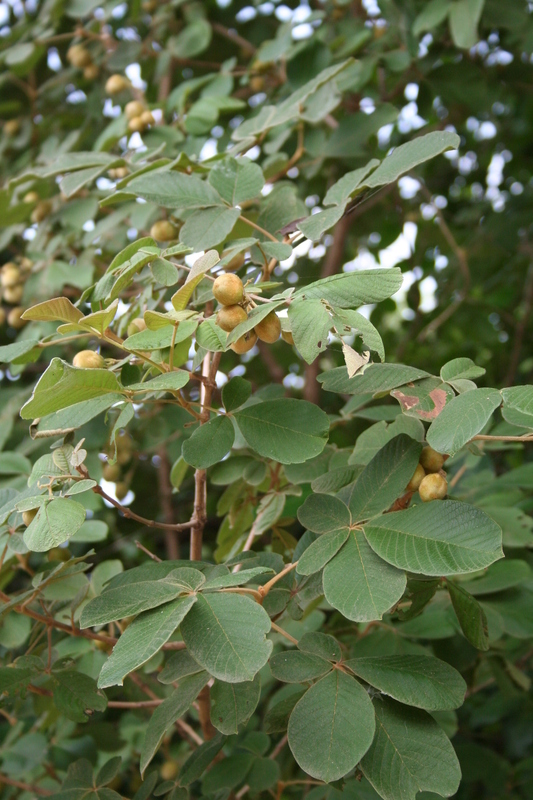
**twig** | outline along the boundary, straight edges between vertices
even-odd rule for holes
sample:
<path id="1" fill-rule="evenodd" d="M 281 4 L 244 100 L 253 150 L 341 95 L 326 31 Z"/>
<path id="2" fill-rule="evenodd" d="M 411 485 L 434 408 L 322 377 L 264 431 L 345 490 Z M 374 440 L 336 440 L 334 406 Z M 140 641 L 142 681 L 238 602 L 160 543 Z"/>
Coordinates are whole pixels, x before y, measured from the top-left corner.
<path id="1" fill-rule="evenodd" d="M 533 434 L 527 434 L 520 436 L 507 436 L 487 435 L 479 434 L 472 437 L 472 440 L 493 441 L 511 441 L 524 442 L 533 441 Z"/>
<path id="2" fill-rule="evenodd" d="M 125 518 L 134 520 L 150 528 L 159 528 L 165 530 L 181 531 L 191 528 L 193 524 L 192 520 L 184 523 L 165 523 L 154 520 L 147 519 L 135 513 L 110 496 L 98 485 L 92 487 L 92 491 L 102 497 L 120 511 Z"/>
<path id="3" fill-rule="evenodd" d="M 256 223 L 241 215 L 241 219 L 243 222 L 256 230 L 261 233 L 273 242 L 278 243 L 278 239 L 276 237 Z"/>
<path id="4" fill-rule="evenodd" d="M 175 721 L 175 725 L 183 736 L 188 736 L 195 744 L 199 745 L 203 744 L 203 739 L 187 723 L 180 719 Z M 154 692 L 134 673 L 130 673 L 129 678 L 148 696 L 153 700 L 160 700 Z"/>
<path id="5" fill-rule="evenodd" d="M 156 562 L 161 563 L 162 559 L 157 556 L 149 551 L 149 550 L 138 541 L 135 541 L 135 546 L 149 556 L 149 558 L 150 558 Z"/>
<path id="6" fill-rule="evenodd" d="M 293 637 L 287 632 L 276 624 L 275 622 L 271 621 L 271 628 L 284 637 L 292 643 L 296 645 L 298 644 L 298 640 Z"/>
<path id="7" fill-rule="evenodd" d="M 229 29 L 217 22 L 211 22 L 211 26 L 213 30 L 223 37 L 236 44 L 250 55 L 254 55 L 256 52 L 256 48 L 248 41 L 239 35 L 235 30 Z"/>
<path id="8" fill-rule="evenodd" d="M 134 709 L 139 708 L 155 708 L 162 704 L 165 701 L 162 699 L 152 699 L 154 700 L 138 701 L 108 701 L 107 706 L 110 708 Z"/>
<path id="9" fill-rule="evenodd" d="M 6 785 L 11 786 L 42 796 L 51 796 L 54 792 L 34 785 L 30 785 L 23 782 L 8 778 L 1 773 L 0 774 L 0 782 Z"/>
<path id="10" fill-rule="evenodd" d="M 298 564 L 298 560 L 285 566 L 283 570 L 262 586 L 259 586 L 258 592 L 262 597 L 266 596 L 274 585 L 287 574 L 296 568 Z"/>

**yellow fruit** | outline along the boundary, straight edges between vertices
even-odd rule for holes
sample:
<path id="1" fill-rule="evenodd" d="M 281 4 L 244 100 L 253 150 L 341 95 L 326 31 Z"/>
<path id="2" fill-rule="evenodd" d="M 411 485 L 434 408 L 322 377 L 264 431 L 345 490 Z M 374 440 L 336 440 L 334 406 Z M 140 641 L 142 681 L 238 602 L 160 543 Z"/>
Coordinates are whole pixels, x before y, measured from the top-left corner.
<path id="1" fill-rule="evenodd" d="M 0 285 L 4 288 L 11 288 L 17 285 L 21 279 L 20 271 L 16 264 L 12 262 L 6 262 L 2 268 L 0 275 Z"/>
<path id="2" fill-rule="evenodd" d="M 420 497 L 423 502 L 429 502 L 437 499 L 441 500 L 445 498 L 447 493 L 447 481 L 443 476 L 437 473 L 432 473 L 424 477 L 421 482 L 418 490 Z"/>
<path id="3" fill-rule="evenodd" d="M 102 473 L 102 477 L 107 481 L 111 482 L 115 482 L 119 481 L 122 474 L 119 464 L 111 464 L 107 463 L 103 465 Z"/>
<path id="4" fill-rule="evenodd" d="M 20 124 L 18 120 L 14 119 L 13 120 L 9 120 L 5 122 L 3 127 L 6 135 L 10 137 L 15 136 L 19 132 L 20 128 Z"/>
<path id="5" fill-rule="evenodd" d="M 119 501 L 124 499 L 127 495 L 129 491 L 129 487 L 128 483 L 123 481 L 115 483 L 115 496 Z"/>
<path id="6" fill-rule="evenodd" d="M 12 304 L 18 304 L 22 300 L 23 292 L 23 285 L 17 285 L 17 286 L 5 288 L 3 291 L 3 297 L 6 302 Z"/>
<path id="7" fill-rule="evenodd" d="M 271 312 L 253 328 L 254 329 L 259 339 L 267 343 L 273 343 L 278 340 L 281 332 L 281 323 L 275 312 Z"/>
<path id="8" fill-rule="evenodd" d="M 244 293 L 244 289 L 242 281 L 237 275 L 231 274 L 224 274 L 217 277 L 213 285 L 213 294 L 216 300 L 222 304 L 228 306 L 234 305 L 240 303 L 243 299 Z"/>
<path id="9" fill-rule="evenodd" d="M 26 323 L 26 320 L 20 319 L 25 310 L 23 307 L 13 307 L 9 312 L 7 316 L 7 321 L 10 326 L 16 329 L 20 329 L 24 327 Z"/>
<path id="10" fill-rule="evenodd" d="M 71 555 L 70 551 L 66 548 L 59 547 L 55 547 L 48 551 L 48 557 L 47 555 L 49 561 L 56 561 L 65 562 L 71 559 Z"/>
<path id="11" fill-rule="evenodd" d="M 250 79 L 249 85 L 251 89 L 256 93 L 263 91 L 265 84 L 265 79 L 261 76 L 255 76 Z"/>
<path id="12" fill-rule="evenodd" d="M 112 645 L 100 640 L 96 640 L 94 643 L 95 646 L 98 650 L 106 652 L 110 651 L 112 647 Z"/>
<path id="13" fill-rule="evenodd" d="M 216 324 L 225 331 L 229 332 L 247 319 L 247 313 L 240 305 L 232 305 L 230 306 L 223 306 L 218 312 L 216 318 Z"/>
<path id="14" fill-rule="evenodd" d="M 133 117 L 128 124 L 128 130 L 131 132 L 143 132 L 145 128 L 144 124 L 141 117 Z"/>
<path id="15" fill-rule="evenodd" d="M 29 258 L 25 257 L 21 257 L 19 263 L 20 268 L 22 272 L 30 272 L 33 266 L 33 263 Z"/>
<path id="16" fill-rule="evenodd" d="M 128 120 L 141 116 L 145 110 L 144 104 L 139 101 L 135 100 L 127 103 L 125 107 L 125 113 Z"/>
<path id="17" fill-rule="evenodd" d="M 94 351 L 90 350 L 79 351 L 74 357 L 73 362 L 72 361 L 74 367 L 88 369 L 95 369 L 104 368 L 105 364 L 103 357 Z"/>
<path id="18" fill-rule="evenodd" d="M 238 354 L 243 354 L 251 350 L 257 341 L 257 337 L 256 333 L 252 330 L 240 337 L 237 341 L 230 345 L 231 349 Z"/>
<path id="19" fill-rule="evenodd" d="M 32 223 L 37 224 L 46 218 L 50 213 L 52 209 L 52 203 L 48 200 L 40 200 L 37 204 L 33 210 L 30 218 Z"/>
<path id="20" fill-rule="evenodd" d="M 155 124 L 155 119 L 152 114 L 151 111 L 147 110 L 141 114 L 141 120 L 143 123 L 146 128 Z"/>
<path id="21" fill-rule="evenodd" d="M 39 197 L 38 193 L 34 191 L 29 191 L 31 192 L 28 192 L 24 195 L 23 200 L 26 203 L 35 203 L 39 201 Z"/>
<path id="22" fill-rule="evenodd" d="M 86 80 L 91 81 L 96 80 L 99 74 L 99 67 L 95 64 L 91 63 L 86 66 L 83 71 L 83 76 Z"/>
<path id="23" fill-rule="evenodd" d="M 177 776 L 179 769 L 178 765 L 175 761 L 168 760 L 163 763 L 160 769 L 160 776 L 163 781 L 171 780 Z"/>
<path id="24" fill-rule="evenodd" d="M 112 74 L 107 80 L 105 86 L 105 90 L 107 94 L 112 95 L 118 94 L 123 91 L 129 88 L 130 84 L 128 80 L 123 76 L 119 74 Z"/>
<path id="25" fill-rule="evenodd" d="M 442 467 L 444 463 L 444 456 L 427 445 L 422 451 L 420 458 L 420 463 L 426 472 L 437 473 Z"/>
<path id="26" fill-rule="evenodd" d="M 158 241 L 164 242 L 171 241 L 177 238 L 178 232 L 175 226 L 169 220 L 159 220 L 152 225 L 150 231 L 151 236 Z"/>
<path id="27" fill-rule="evenodd" d="M 127 167 L 123 166 L 124 167 L 119 167 L 112 169 L 108 170 L 109 177 L 114 180 L 117 179 L 121 179 L 125 177 L 130 173 Z"/>
<path id="28" fill-rule="evenodd" d="M 24 525 L 28 527 L 33 520 L 37 514 L 39 509 L 35 508 L 36 509 L 27 510 L 22 512 L 22 516 Z"/>
<path id="29" fill-rule="evenodd" d="M 284 341 L 292 345 L 294 345 L 294 340 L 293 335 L 291 331 L 285 331 L 281 330 L 281 336 Z"/>
<path id="30" fill-rule="evenodd" d="M 406 488 L 407 491 L 416 491 L 419 487 L 422 481 L 426 474 L 424 468 L 419 464 L 418 464 L 413 475 Z"/>
<path id="31" fill-rule="evenodd" d="M 91 55 L 82 44 L 75 44 L 70 47 L 67 52 L 67 60 L 75 67 L 81 69 L 87 66 L 91 63 Z"/>
<path id="32" fill-rule="evenodd" d="M 235 272 L 239 270 L 243 266 L 245 262 L 245 255 L 243 251 L 234 256 L 228 263 L 223 266 L 223 269 L 227 272 Z M 223 253 L 222 255 L 223 259 L 226 254 L 227 253 Z"/>
<path id="33" fill-rule="evenodd" d="M 147 328 L 146 324 L 144 319 L 138 318 L 134 318 L 130 323 L 127 328 L 127 333 L 129 337 L 144 330 Z"/>

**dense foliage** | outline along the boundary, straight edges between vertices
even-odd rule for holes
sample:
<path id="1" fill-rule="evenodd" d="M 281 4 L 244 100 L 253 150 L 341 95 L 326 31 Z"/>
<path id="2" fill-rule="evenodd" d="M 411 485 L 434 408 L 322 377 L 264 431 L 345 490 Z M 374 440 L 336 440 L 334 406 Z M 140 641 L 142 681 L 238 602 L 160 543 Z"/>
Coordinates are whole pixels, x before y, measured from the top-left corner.
<path id="1" fill-rule="evenodd" d="M 165 0 L 15 0 L 1 3 L 0 204 L 0 779 L 2 798 L 88 800 L 273 797 L 277 800 L 425 800 L 440 797 L 532 799 L 533 459 L 532 255 L 533 13 L 522 0 L 313 0 L 312 5 Z"/>

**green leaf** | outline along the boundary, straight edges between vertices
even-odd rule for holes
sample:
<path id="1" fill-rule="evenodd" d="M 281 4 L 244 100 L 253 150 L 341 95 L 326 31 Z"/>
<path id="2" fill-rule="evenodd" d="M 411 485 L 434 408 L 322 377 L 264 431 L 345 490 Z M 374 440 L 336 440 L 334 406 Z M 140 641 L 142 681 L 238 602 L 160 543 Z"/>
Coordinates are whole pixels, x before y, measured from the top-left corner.
<path id="1" fill-rule="evenodd" d="M 293 296 L 293 301 L 299 298 L 315 299 L 322 300 L 338 308 L 353 308 L 364 304 L 379 302 L 391 296 L 402 286 L 402 275 L 399 268 L 364 270 L 349 273 L 337 274 L 317 281 L 296 291 Z"/>
<path id="2" fill-rule="evenodd" d="M 354 329 L 361 335 L 364 345 L 369 349 L 378 353 L 380 360 L 384 362 L 385 356 L 383 342 L 379 333 L 373 324 L 365 317 L 357 311 L 344 309 L 336 312 L 334 316 L 335 326 L 340 336 L 344 335 Z"/>
<path id="3" fill-rule="evenodd" d="M 238 205 L 245 201 L 250 200 L 260 195 L 264 184 L 264 178 L 261 168 L 253 162 L 245 158 L 236 159 L 228 157 L 214 166 L 209 175 L 209 183 L 213 186 L 223 199 L 233 206 Z"/>
<path id="4" fill-rule="evenodd" d="M 83 317 L 83 313 L 71 303 L 71 301 L 64 297 L 59 297 L 48 300 L 41 303 L 26 310 L 23 315 L 23 319 L 38 321 L 54 321 L 58 320 L 69 323 L 76 323 Z"/>
<path id="5" fill-rule="evenodd" d="M 460 357 L 452 360 L 443 365 L 440 371 L 440 376 L 443 381 L 453 381 L 466 379 L 471 380 L 483 376 L 486 371 L 484 368 L 478 367 L 470 358 Z"/>
<path id="6" fill-rule="evenodd" d="M 333 206 L 310 216 L 303 221 L 297 224 L 297 228 L 303 233 L 305 237 L 313 241 L 320 239 L 323 234 L 337 223 L 344 214 L 344 205 Z"/>
<path id="7" fill-rule="evenodd" d="M 32 339 L 27 339 L 15 342 L 9 345 L 0 346 L 0 363 L 9 363 L 31 351 L 38 344 L 38 340 Z"/>
<path id="8" fill-rule="evenodd" d="M 331 670 L 331 664 L 319 656 L 302 652 L 295 650 L 278 653 L 270 658 L 269 665 L 274 678 L 280 681 L 290 683 L 298 683 L 309 682 L 324 675 Z"/>
<path id="9" fill-rule="evenodd" d="M 425 4 L 422 10 L 415 19 L 412 29 L 413 36 L 417 36 L 426 31 L 432 30 L 447 18 L 452 2 L 449 0 L 431 0 Z"/>
<path id="10" fill-rule="evenodd" d="M 250 382 L 241 377 L 235 376 L 228 383 L 223 386 L 222 391 L 222 402 L 227 412 L 230 412 L 242 406 L 249 398 L 252 392 L 252 387 Z"/>
<path id="11" fill-rule="evenodd" d="M 476 44 L 479 38 L 477 28 L 482 12 L 484 6 L 485 0 L 457 0 L 450 4 L 449 20 L 450 30 L 454 44 L 459 48 L 470 49 Z"/>
<path id="12" fill-rule="evenodd" d="M 298 518 L 301 524 L 309 530 L 315 533 L 321 534 L 325 534 L 349 528 L 352 522 L 352 518 L 349 510 L 345 503 L 337 498 L 329 495 L 312 494 L 307 497 L 305 501 L 298 510 Z"/>
<path id="13" fill-rule="evenodd" d="M 0 453 L 0 475 L 19 474 L 24 474 L 29 475 L 32 470 L 32 464 L 27 458 L 20 453 L 12 452 L 6 452 L 4 453 Z"/>
<path id="14" fill-rule="evenodd" d="M 471 595 L 479 596 L 501 591 L 511 588 L 527 580 L 531 577 L 531 569 L 526 561 L 506 558 L 491 565 L 482 577 L 477 577 L 463 585 Z M 484 509 L 490 514 L 489 509 Z"/>
<path id="15" fill-rule="evenodd" d="M 211 690 L 211 721 L 215 728 L 225 735 L 237 734 L 239 725 L 247 723 L 254 711 L 259 701 L 261 690 L 260 678 L 257 674 L 254 680 L 240 683 L 228 683 L 216 680 Z"/>
<path id="16" fill-rule="evenodd" d="M 85 520 L 85 509 L 80 503 L 62 498 L 56 498 L 41 505 L 37 514 L 24 533 L 24 542 L 29 550 L 36 552 L 45 552 L 69 540 L 83 524 Z"/>
<path id="17" fill-rule="evenodd" d="M 191 437 L 183 442 L 182 453 L 184 460 L 196 469 L 204 469 L 222 460 L 231 449 L 235 438 L 235 431 L 230 419 L 224 415 L 220 415 L 213 418 L 208 422 L 196 428 Z"/>
<path id="18" fill-rule="evenodd" d="M 24 689 L 31 681 L 33 673 L 31 669 L 11 667 L 0 667 L 0 695 L 6 694 L 10 696 Z"/>
<path id="19" fill-rule="evenodd" d="M 370 746 L 374 735 L 375 725 L 373 708 L 367 693 L 359 683 L 344 673 L 334 670 L 311 687 L 297 703 L 290 717 L 288 729 L 288 739 L 291 750 L 300 767 L 312 777 L 328 782 L 338 780 L 353 769 Z"/>
<path id="20" fill-rule="evenodd" d="M 341 497 L 348 504 L 354 523 L 374 517 L 385 511 L 402 495 L 417 466 L 422 447 L 421 443 L 415 441 L 405 434 L 401 434 L 385 444 L 365 468 L 355 483 L 341 490 Z"/>
<path id="21" fill-rule="evenodd" d="M 183 649 L 178 651 L 171 656 L 158 676 L 159 682 L 163 684 L 170 684 L 176 682 L 189 675 L 192 675 L 202 671 L 202 667 L 194 660 L 187 650 Z"/>
<path id="22" fill-rule="evenodd" d="M 392 183 L 403 174 L 411 170 L 418 165 L 433 158 L 449 149 L 458 149 L 460 142 L 460 138 L 456 133 L 448 131 L 433 131 L 410 141 L 394 149 L 391 155 L 387 156 L 376 170 L 364 181 L 364 185 L 372 188 Z"/>
<path id="23" fill-rule="evenodd" d="M 206 208 L 212 206 L 223 206 L 222 198 L 207 182 L 194 175 L 189 175 L 172 171 L 163 171 L 155 173 L 148 173 L 132 180 L 128 186 L 128 190 L 157 205 L 169 208 L 181 208 L 190 210 Z"/>
<path id="24" fill-rule="evenodd" d="M 211 248 L 223 242 L 230 234 L 240 216 L 241 212 L 239 208 L 217 207 L 196 211 L 188 217 L 180 231 L 180 241 L 196 251 Z"/>
<path id="25" fill-rule="evenodd" d="M 248 582 L 259 575 L 263 575 L 266 573 L 273 573 L 272 569 L 268 567 L 253 567 L 248 569 L 244 569 L 236 573 L 223 574 L 208 580 L 201 588 L 202 591 L 225 588 L 245 585 Z"/>
<path id="26" fill-rule="evenodd" d="M 335 555 L 347 540 L 350 532 L 348 528 L 337 530 L 322 535 L 308 546 L 298 560 L 297 572 L 301 575 L 311 575 L 321 570 Z"/>
<path id="27" fill-rule="evenodd" d="M 222 329 L 218 327 L 213 319 L 210 318 L 202 323 L 197 329 L 196 338 L 197 345 L 212 352 L 220 352 L 226 350 L 227 334 Z"/>
<path id="28" fill-rule="evenodd" d="M 187 24 L 176 36 L 170 37 L 168 41 L 168 47 L 172 55 L 181 59 L 187 59 L 199 55 L 207 49 L 211 41 L 212 35 L 212 28 L 208 21 L 200 17 Z"/>
<path id="29" fill-rule="evenodd" d="M 298 642 L 298 648 L 303 652 L 319 656 L 324 659 L 334 661 L 340 661 L 342 657 L 342 652 L 339 644 L 333 636 L 316 631 L 309 631 L 302 636 Z"/>
<path id="30" fill-rule="evenodd" d="M 263 608 L 247 597 L 235 594 L 214 593 L 198 596 L 198 602 L 185 619 L 181 627 L 183 639 L 193 658 L 216 678 L 231 683 L 238 683 L 253 679 L 255 675 L 267 661 L 272 648 L 272 642 L 264 638 L 270 630 L 270 619 Z"/>
<path id="31" fill-rule="evenodd" d="M 234 418 L 248 445 L 261 456 L 274 459 L 284 464 L 301 463 L 321 453 L 325 446 L 329 435 L 329 420 L 325 412 L 307 401 L 291 399 L 278 399 L 253 405 L 236 412 Z"/>
<path id="32" fill-rule="evenodd" d="M 202 794 L 203 796 L 215 793 L 225 789 L 227 790 L 232 789 L 243 783 L 255 759 L 253 753 L 241 753 L 233 754 L 217 762 L 209 771 L 205 776 L 202 782 Z"/>
<path id="33" fill-rule="evenodd" d="M 447 586 L 451 601 L 463 633 L 469 642 L 479 650 L 485 651 L 489 649 L 488 625 L 485 613 L 479 602 L 461 586 L 451 581 L 447 581 Z"/>
<path id="34" fill-rule="evenodd" d="M 503 398 L 502 415 L 506 421 L 514 425 L 533 428 L 533 386 L 529 385 L 505 388 L 500 392 Z"/>
<path id="35" fill-rule="evenodd" d="M 352 378 L 348 377 L 346 366 L 339 367 L 318 376 L 317 380 L 322 384 L 324 390 L 345 394 L 352 394 L 356 395 L 384 393 L 423 377 L 428 377 L 428 373 L 422 370 L 399 364 L 388 363 L 390 364 L 371 364 L 361 373 Z"/>
<path id="36" fill-rule="evenodd" d="M 328 334 L 332 324 L 332 320 L 324 303 L 319 299 L 300 298 L 290 304 L 288 314 L 295 345 L 306 362 L 311 364 L 320 353 L 326 349 L 328 342 Z"/>
<path id="37" fill-rule="evenodd" d="M 205 582 L 205 576 L 198 570 L 191 568 L 185 567 L 171 570 L 166 576 L 159 579 L 144 579 L 142 575 L 137 579 L 128 584 L 106 589 L 102 594 L 92 600 L 84 607 L 80 622 L 82 628 L 105 624 L 130 616 L 135 615 L 173 600 L 183 593 L 197 590 Z"/>
<path id="38" fill-rule="evenodd" d="M 246 780 L 252 792 L 263 792 L 274 787 L 280 779 L 280 767 L 277 761 L 267 757 L 258 757 L 254 761 L 250 770 L 247 775 Z"/>
<path id="39" fill-rule="evenodd" d="M 181 769 L 177 779 L 179 786 L 187 786 L 194 781 L 198 779 L 213 760 L 225 744 L 226 737 L 220 734 L 216 734 L 211 740 L 205 742 L 196 749 L 188 758 Z"/>
<path id="40" fill-rule="evenodd" d="M 414 800 L 419 791 L 435 792 L 445 797 L 451 797 L 457 790 L 461 776 L 459 764 L 449 739 L 441 728 L 427 712 L 407 707 L 389 699 L 382 698 L 375 702 L 376 734 L 373 743 L 361 763 L 363 773 L 384 800 Z"/>
<path id="41" fill-rule="evenodd" d="M 23 419 L 30 419 L 44 416 L 79 402 L 88 400 L 106 394 L 119 393 L 121 388 L 114 374 L 104 369 L 79 369 L 71 366 L 58 358 L 54 358 L 39 380 L 30 399 L 22 408 L 20 414 Z"/>
<path id="42" fill-rule="evenodd" d="M 195 675 L 191 675 L 183 678 L 171 696 L 156 708 L 149 721 L 142 747 L 140 762 L 140 771 L 142 776 L 160 746 L 166 732 L 188 709 L 207 682 L 209 677 L 204 671 Z"/>
<path id="43" fill-rule="evenodd" d="M 385 694 L 390 696 L 402 703 L 431 711 L 438 710 L 455 709 L 462 705 L 467 687 L 459 672 L 442 660 L 428 656 L 403 654 L 397 655 L 355 658 L 344 662 L 356 675 Z"/>
<path id="44" fill-rule="evenodd" d="M 175 310 L 179 312 L 185 309 L 189 302 L 194 290 L 203 279 L 206 273 L 220 261 L 219 253 L 214 250 L 210 250 L 195 261 L 191 269 L 183 286 L 172 296 L 171 300 Z"/>
<path id="45" fill-rule="evenodd" d="M 436 377 L 428 377 L 393 390 L 391 394 L 399 403 L 404 414 L 423 420 L 431 422 L 439 415 L 447 403 L 454 399 L 455 394 L 451 387 Z"/>
<path id="46" fill-rule="evenodd" d="M 365 534 L 373 550 L 389 563 L 412 572 L 438 576 L 472 572 L 483 568 L 502 557 L 500 527 L 483 512 L 471 505 L 451 500 L 444 500 L 424 503 L 402 511 L 390 513 L 365 525 Z"/>
<path id="47" fill-rule="evenodd" d="M 102 688 L 117 685 L 122 685 L 124 677 L 145 663 L 160 650 L 184 619 L 196 602 L 196 595 L 190 595 L 175 600 L 161 607 L 152 609 L 143 613 L 132 622 L 118 640 L 110 656 L 103 666 L 98 679 L 98 686 Z"/>
<path id="48" fill-rule="evenodd" d="M 87 722 L 93 711 L 105 711 L 107 704 L 107 699 L 104 693 L 98 690 L 96 681 L 88 675 L 74 670 L 66 670 L 54 673 L 54 678 L 57 682 L 53 692 L 53 701 L 58 711 L 69 719 L 78 722 Z"/>
<path id="49" fill-rule="evenodd" d="M 175 370 L 168 373 L 159 375 L 152 379 L 142 382 L 129 384 L 126 390 L 137 393 L 142 392 L 177 391 L 185 386 L 189 380 L 189 373 L 184 370 Z"/>
<path id="50" fill-rule="evenodd" d="M 501 393 L 494 389 L 474 389 L 456 397 L 446 405 L 437 418 L 431 425 L 427 433 L 427 442 L 438 452 L 454 455 L 477 434 L 482 430 L 502 401 Z"/>
<path id="51" fill-rule="evenodd" d="M 346 543 L 327 565 L 324 570 L 323 580 L 324 594 L 329 603 L 348 619 L 360 622 L 378 620 L 399 600 L 405 590 L 406 582 L 405 574 L 381 559 L 371 548 L 360 530 L 352 530 Z"/>
<path id="52" fill-rule="evenodd" d="M 373 159 L 363 167 L 346 173 L 335 183 L 329 188 L 323 202 L 325 206 L 336 204 L 340 205 L 345 204 L 360 187 L 364 180 L 371 171 L 381 163 L 378 159 Z"/>

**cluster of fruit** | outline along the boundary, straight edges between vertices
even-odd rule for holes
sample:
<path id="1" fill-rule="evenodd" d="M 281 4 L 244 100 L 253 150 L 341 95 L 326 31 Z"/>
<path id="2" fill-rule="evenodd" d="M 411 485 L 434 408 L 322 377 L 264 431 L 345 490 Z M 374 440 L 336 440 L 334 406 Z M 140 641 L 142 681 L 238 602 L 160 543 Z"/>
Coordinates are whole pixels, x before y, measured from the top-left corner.
<path id="1" fill-rule="evenodd" d="M 129 492 L 130 484 L 133 474 L 133 469 L 131 465 L 134 453 L 134 443 L 130 436 L 125 432 L 120 432 L 116 437 L 116 462 L 112 463 L 106 462 L 103 467 L 102 472 L 103 479 L 115 484 L 114 494 L 118 501 L 123 500 Z M 130 465 L 129 469 L 124 472 L 124 468 Z M 110 453 L 105 455 L 109 459 Z"/>
<path id="2" fill-rule="evenodd" d="M 125 107 L 125 113 L 128 120 L 128 129 L 132 132 L 137 132 L 141 133 L 155 124 L 155 120 L 152 114 L 140 100 L 134 100 L 127 103 Z"/>
<path id="3" fill-rule="evenodd" d="M 231 332 L 239 325 L 248 319 L 247 308 L 253 305 L 245 295 L 242 280 L 236 275 L 232 273 L 226 273 L 217 277 L 213 285 L 213 296 L 222 305 L 216 316 L 216 324 L 226 332 Z M 251 329 L 240 337 L 229 347 L 240 355 L 252 349 L 258 339 L 268 343 L 273 343 L 277 341 L 282 333 L 280 320 L 273 310 Z"/>
<path id="4" fill-rule="evenodd" d="M 22 299 L 25 282 L 29 276 L 33 265 L 30 259 L 23 257 L 18 259 L 18 263 L 12 262 L 6 262 L 2 267 L 0 271 L 0 278 L 1 296 L 4 302 L 14 306 L 7 311 L 0 306 L 0 326 L 7 322 L 12 327 L 16 329 L 22 328 L 26 322 L 20 318 L 25 309 L 18 305 Z"/>
<path id="5" fill-rule="evenodd" d="M 93 63 L 90 52 L 81 44 L 74 44 L 67 50 L 67 59 L 72 66 L 83 71 L 83 76 L 86 80 L 93 81 L 98 77 L 99 71 L 98 66 Z"/>
<path id="6" fill-rule="evenodd" d="M 443 499 L 447 496 L 448 486 L 445 473 L 442 468 L 445 460 L 444 456 L 427 445 L 422 451 L 419 462 L 413 475 L 407 487 L 407 491 L 414 492 L 418 491 L 420 498 L 423 502 L 429 502 L 438 499 Z"/>

